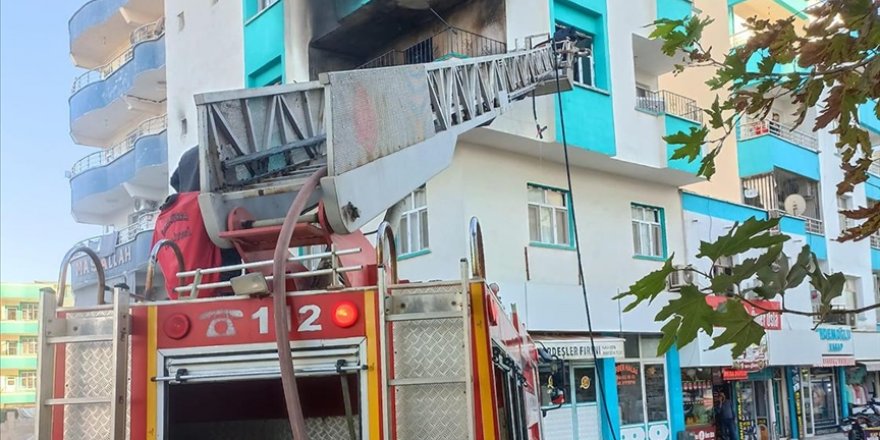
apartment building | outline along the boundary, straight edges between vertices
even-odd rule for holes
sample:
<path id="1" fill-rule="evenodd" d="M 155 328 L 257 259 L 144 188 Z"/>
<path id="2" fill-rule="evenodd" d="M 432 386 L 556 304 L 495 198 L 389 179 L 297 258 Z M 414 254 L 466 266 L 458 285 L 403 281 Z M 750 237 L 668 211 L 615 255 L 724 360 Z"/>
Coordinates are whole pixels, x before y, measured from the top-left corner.
<path id="1" fill-rule="evenodd" d="M 30 283 L 0 283 L 0 412 L 34 407 L 36 396 L 37 346 L 39 293 L 41 288 L 55 286 L 50 284 Z"/>
<path id="2" fill-rule="evenodd" d="M 70 136 L 77 144 L 96 148 L 94 152 L 75 162 L 68 173 L 71 192 L 71 213 L 76 221 L 104 226 L 104 234 L 72 244 L 71 250 L 81 246 L 88 246 L 97 252 L 104 267 L 109 285 L 123 283 L 133 288 L 144 285 L 145 269 L 156 212 L 168 191 L 166 118 L 165 29 L 164 2 L 155 0 L 95 0 L 87 2 L 70 17 L 69 25 L 70 54 L 73 63 L 83 71 L 73 80 L 69 103 Z M 95 265 L 84 254 L 73 258 L 70 271 L 73 292 L 91 292 L 77 297 L 78 303 L 84 304 L 97 302 Z"/>
<path id="3" fill-rule="evenodd" d="M 104 103 L 84 112 L 75 92 L 71 99 L 71 130 L 77 142 L 103 147 L 95 164 L 73 175 L 71 185 L 76 219 L 114 226 L 115 230 L 89 242 L 104 256 L 109 277 L 142 286 L 151 225 L 133 214 L 139 206 L 152 210 L 167 191 L 167 180 L 183 152 L 198 145 L 198 116 L 192 95 L 204 92 L 310 81 L 323 71 L 391 66 L 494 54 L 539 44 L 561 27 L 576 35 L 583 55 L 574 66 L 574 88 L 559 95 L 522 100 L 511 113 L 460 138 L 452 165 L 406 199 L 398 236 L 400 277 L 417 280 L 459 277 L 458 259 L 468 254 L 467 234 L 470 217 L 479 217 L 485 241 L 487 278 L 498 284 L 504 303 L 517 310 L 535 339 L 563 359 L 567 403 L 541 419 L 548 438 L 671 439 L 687 429 L 704 439 L 714 436 L 712 397 L 722 391 L 735 398 L 743 431 L 752 426 L 780 439 L 812 436 L 845 414 L 847 386 L 878 386 L 877 317 L 871 313 L 814 331 L 810 318 L 784 316 L 765 320 L 768 339 L 750 358 L 732 359 L 729 350 L 708 350 L 708 337 L 656 357 L 661 323 L 653 322 L 663 299 L 626 313 L 613 297 L 674 254 L 675 265 L 704 264 L 696 259 L 699 242 L 727 232 L 733 223 L 751 217 L 781 217 L 781 231 L 794 236 L 785 249 L 793 255 L 802 244 L 810 244 L 828 270 L 843 271 L 851 278 L 840 306 L 868 303 L 878 290 L 874 278 L 880 268 L 880 240 L 846 244 L 833 241 L 840 227 L 834 184 L 839 177 L 831 134 L 787 130 L 789 110 L 779 107 L 779 121 L 744 121 L 723 150 L 716 177 L 709 183 L 694 177 L 697 164 L 669 158 L 674 148 L 660 137 L 703 124 L 701 111 L 715 98 L 702 84 L 708 72 L 689 72 L 673 77 L 673 61 L 661 54 L 646 25 L 660 17 L 677 18 L 703 12 L 717 19 L 705 36 L 719 52 L 740 43 L 743 18 L 753 15 L 786 16 L 804 10 L 806 2 L 793 0 L 431 0 L 426 2 L 387 0 L 166 0 L 162 8 L 144 0 L 97 0 L 87 3 L 71 20 L 71 51 L 77 64 L 99 71 L 99 78 L 78 91 L 113 83 L 99 94 Z M 92 302 L 94 275 L 85 260 L 74 261 L 73 279 L 77 302 Z M 160 131 L 140 131 L 119 156 L 107 155 L 132 128 L 165 114 Z M 880 199 L 880 174 L 840 205 L 853 206 Z M 812 309 L 811 293 L 804 284 L 786 305 Z M 136 43 L 135 30 L 162 22 L 162 33 Z M 128 47 L 132 57 L 114 70 L 99 70 Z M 563 144 L 570 148 L 572 187 L 569 192 L 563 160 Z M 800 390 L 830 390 L 820 406 Z M 786 212 L 786 201 L 793 193 L 804 200 L 794 212 Z M 583 249 L 583 280 L 578 275 L 575 236 Z M 122 177 L 126 154 L 130 155 L 134 171 Z M 861 121 L 877 133 L 880 124 L 866 116 Z M 137 58 L 154 44 L 158 53 Z M 665 296 L 676 295 L 673 279 Z M 541 372 L 541 384 L 550 380 L 549 372 Z M 592 319 L 587 322 L 585 291 Z"/>

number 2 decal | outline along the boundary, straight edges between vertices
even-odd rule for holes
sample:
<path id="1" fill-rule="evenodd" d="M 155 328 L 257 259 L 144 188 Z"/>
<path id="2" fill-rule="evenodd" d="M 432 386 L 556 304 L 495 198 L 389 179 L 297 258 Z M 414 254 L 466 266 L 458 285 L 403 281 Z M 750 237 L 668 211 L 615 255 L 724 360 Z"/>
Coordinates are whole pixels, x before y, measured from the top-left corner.
<path id="1" fill-rule="evenodd" d="M 298 309 L 298 314 L 305 317 L 298 326 L 297 331 L 302 332 L 322 331 L 322 325 L 315 322 L 320 318 L 321 311 L 320 307 L 313 305 L 304 305 Z M 259 334 L 268 334 L 269 328 L 269 314 L 267 306 L 263 306 L 251 315 L 251 319 L 258 320 L 258 328 Z M 288 329 L 291 327 L 288 320 Z M 288 317 L 290 310 L 288 305 Z"/>

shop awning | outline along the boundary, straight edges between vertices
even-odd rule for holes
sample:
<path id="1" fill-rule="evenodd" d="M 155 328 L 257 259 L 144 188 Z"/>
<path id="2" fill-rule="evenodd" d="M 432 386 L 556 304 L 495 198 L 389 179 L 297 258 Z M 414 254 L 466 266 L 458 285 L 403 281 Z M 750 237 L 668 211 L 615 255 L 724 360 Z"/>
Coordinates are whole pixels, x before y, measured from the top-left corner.
<path id="1" fill-rule="evenodd" d="M 861 361 L 857 363 L 866 367 L 867 371 L 880 371 L 880 361 Z"/>
<path id="2" fill-rule="evenodd" d="M 600 337 L 594 337 L 592 341 L 589 336 L 569 336 L 533 337 L 533 338 L 540 346 L 561 359 L 566 360 L 592 360 L 594 356 L 593 351 L 593 345 L 595 348 L 595 358 L 624 358 L 624 339 L 620 338 Z"/>

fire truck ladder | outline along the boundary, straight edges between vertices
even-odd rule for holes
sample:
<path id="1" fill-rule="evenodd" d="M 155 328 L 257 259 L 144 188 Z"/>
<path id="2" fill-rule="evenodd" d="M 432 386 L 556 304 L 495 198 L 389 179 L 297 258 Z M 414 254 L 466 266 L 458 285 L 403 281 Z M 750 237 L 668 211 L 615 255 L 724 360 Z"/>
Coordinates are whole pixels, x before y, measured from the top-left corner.
<path id="1" fill-rule="evenodd" d="M 126 439 L 127 425 L 130 316 L 129 309 L 130 293 L 122 288 L 114 288 L 112 306 L 104 304 L 105 282 L 103 269 L 96 253 L 87 247 L 80 247 L 69 252 L 63 261 L 57 296 L 52 289 L 43 289 L 40 300 L 42 325 L 38 339 L 39 348 L 38 357 L 39 378 L 37 384 L 38 410 L 36 414 L 37 439 L 51 439 L 54 425 L 63 421 L 63 438 L 98 438 L 120 440 Z M 98 305 L 86 308 L 60 308 L 64 299 L 67 267 L 72 256 L 84 252 L 95 264 L 98 280 Z M 58 362 L 64 365 L 57 367 L 56 358 Z"/>
<path id="2" fill-rule="evenodd" d="M 391 439 L 391 432 L 396 433 L 398 439 L 475 439 L 471 315 L 468 263 L 467 259 L 461 259 L 461 281 L 409 284 L 398 284 L 396 269 L 396 251 L 390 225 L 384 221 L 379 227 L 377 245 L 379 268 L 379 292 L 385 305 L 380 310 L 380 342 L 385 349 L 381 362 L 385 440 Z M 483 264 L 479 225 L 474 217 L 471 221 L 471 237 L 480 240 L 471 242 L 474 276 L 481 276 Z M 385 248 L 389 249 L 389 257 L 385 259 Z"/>

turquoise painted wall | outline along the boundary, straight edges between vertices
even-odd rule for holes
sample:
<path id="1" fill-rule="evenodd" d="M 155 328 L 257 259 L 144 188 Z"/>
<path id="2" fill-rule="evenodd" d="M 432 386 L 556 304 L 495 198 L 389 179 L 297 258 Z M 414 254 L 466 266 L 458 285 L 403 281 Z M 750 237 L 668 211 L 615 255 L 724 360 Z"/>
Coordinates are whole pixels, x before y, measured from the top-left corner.
<path id="1" fill-rule="evenodd" d="M 797 414 L 796 407 L 794 383 L 794 367 L 784 367 L 785 381 L 785 385 L 787 388 L 787 393 L 788 397 L 787 401 L 789 414 Z M 798 425 L 799 422 L 798 417 L 789 417 L 790 425 L 790 435 L 792 439 L 800 439 Z"/>
<path id="2" fill-rule="evenodd" d="M 783 216 L 780 218 L 780 222 L 779 226 L 781 231 L 787 234 L 799 235 L 802 236 L 806 235 L 806 227 L 805 220 L 799 218 L 787 216 Z"/>
<path id="3" fill-rule="evenodd" d="M 601 383 L 605 400 L 601 402 L 607 409 L 608 417 L 604 415 L 604 410 L 600 405 L 599 412 L 601 431 L 603 440 L 609 440 L 620 439 L 620 426 L 619 405 L 616 370 L 614 358 L 599 358 L 597 361 L 597 373 L 601 378 Z"/>
<path id="4" fill-rule="evenodd" d="M 0 356 L 0 370 L 13 369 L 18 369 L 33 370 L 37 369 L 37 359 L 36 355 L 22 356 L 5 356 Z"/>
<path id="5" fill-rule="evenodd" d="M 744 221 L 752 217 L 759 219 L 766 219 L 767 215 L 766 211 L 751 207 L 732 203 L 690 193 L 682 193 L 682 209 L 687 211 L 705 215 L 730 221 Z"/>
<path id="6" fill-rule="evenodd" d="M 880 249 L 871 248 L 871 256 L 872 270 L 875 271 L 880 271 Z"/>
<path id="7" fill-rule="evenodd" d="M 610 156 L 616 156 L 611 89 L 607 23 L 607 9 L 605 0 L 556 0 L 551 5 L 551 20 L 577 28 L 593 36 L 596 89 L 577 86 L 562 95 L 562 103 L 565 114 L 565 125 L 568 144 Z M 556 113 L 557 127 L 557 141 L 562 142 L 561 119 L 557 103 Z"/>
<path id="8" fill-rule="evenodd" d="M 666 352 L 667 380 L 667 385 L 669 400 L 668 405 L 671 410 L 669 416 L 671 439 L 676 439 L 678 433 L 685 430 L 685 418 L 682 409 L 684 405 L 683 398 L 683 392 L 679 354 L 675 344 Z"/>
<path id="9" fill-rule="evenodd" d="M 745 177 L 772 172 L 775 166 L 814 180 L 820 180 L 819 161 L 818 154 L 815 152 L 772 135 L 767 134 L 759 137 L 738 141 L 738 163 L 740 176 Z"/>
<path id="10" fill-rule="evenodd" d="M 880 119 L 878 119 L 874 111 L 875 108 L 878 104 L 874 101 L 870 101 L 859 106 L 859 121 L 864 128 L 874 132 L 875 133 L 880 134 Z"/>
<path id="11" fill-rule="evenodd" d="M 274 82 L 284 82 L 284 16 L 283 1 L 279 0 L 274 5 L 256 14 L 256 0 L 244 0 L 244 11 L 246 19 L 244 26 L 244 39 L 245 75 L 247 87 L 258 87 L 270 84 Z"/>
<path id="12" fill-rule="evenodd" d="M 805 73 L 809 72 L 809 69 L 801 68 L 796 61 L 788 64 L 778 64 L 774 66 L 773 73 L 779 74 L 794 73 Z M 754 52 L 746 63 L 746 71 L 749 72 L 755 73 L 759 72 L 758 63 L 767 56 L 767 51 L 761 51 Z"/>
<path id="13" fill-rule="evenodd" d="M 806 238 L 807 244 L 809 244 L 812 250 L 815 254 L 818 259 L 823 260 L 828 260 L 827 251 L 827 242 L 825 236 L 810 233 L 806 233 Z"/>
<path id="14" fill-rule="evenodd" d="M 691 16 L 693 12 L 693 3 L 689 0 L 656 0 L 657 18 L 680 19 Z"/>
<path id="15" fill-rule="evenodd" d="M 691 162 L 686 159 L 682 159 L 670 160 L 675 149 L 679 148 L 682 144 L 667 144 L 666 155 L 667 161 L 667 167 L 687 172 L 695 175 L 701 166 L 702 153 L 698 158 Z M 682 131 L 689 134 L 691 128 L 699 128 L 700 124 L 672 115 L 666 114 L 664 118 L 665 122 L 665 134 L 670 135 Z"/>
<path id="16" fill-rule="evenodd" d="M 865 183 L 865 187 L 866 197 L 870 199 L 876 200 L 880 200 L 880 177 L 869 173 L 868 179 Z"/>

